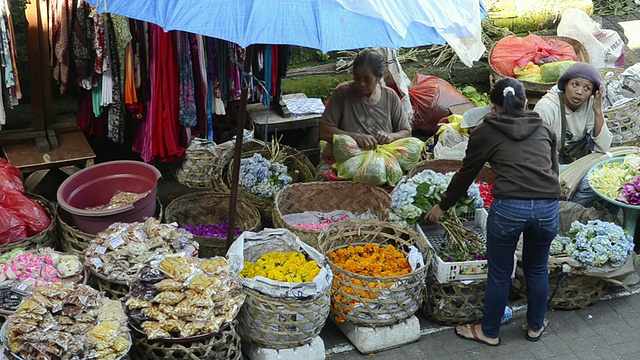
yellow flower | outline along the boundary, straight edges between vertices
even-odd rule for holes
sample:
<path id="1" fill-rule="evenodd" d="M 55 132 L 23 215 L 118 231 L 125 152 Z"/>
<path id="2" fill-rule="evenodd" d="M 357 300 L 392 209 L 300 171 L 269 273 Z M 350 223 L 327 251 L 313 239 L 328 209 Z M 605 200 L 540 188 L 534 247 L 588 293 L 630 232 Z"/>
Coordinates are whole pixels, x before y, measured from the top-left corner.
<path id="1" fill-rule="evenodd" d="M 245 278 L 252 278 L 256 276 L 262 276 L 273 280 L 285 282 L 298 283 L 311 281 L 319 274 L 320 269 L 315 260 L 311 260 L 307 261 L 305 255 L 299 252 L 271 252 L 262 255 L 255 263 L 246 262 L 243 270 L 239 275 Z"/>

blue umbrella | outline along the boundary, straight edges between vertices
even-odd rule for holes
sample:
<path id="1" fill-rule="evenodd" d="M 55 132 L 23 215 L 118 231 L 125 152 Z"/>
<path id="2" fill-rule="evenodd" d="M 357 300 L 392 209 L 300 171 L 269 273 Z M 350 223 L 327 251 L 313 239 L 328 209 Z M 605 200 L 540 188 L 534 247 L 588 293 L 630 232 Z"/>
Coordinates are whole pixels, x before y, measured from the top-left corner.
<path id="1" fill-rule="evenodd" d="M 246 59 L 253 58 L 253 44 L 276 44 L 301 46 L 318 49 L 324 52 L 372 47 L 397 48 L 449 43 L 462 61 L 469 66 L 483 54 L 485 49 L 481 39 L 481 18 L 486 15 L 478 0 L 86 0 L 101 13 L 108 12 L 160 25 L 165 31 L 177 30 L 199 34 L 232 42 L 247 48 Z M 237 128 L 230 199 L 228 247 L 234 239 L 238 179 L 248 90 L 243 86 Z M 244 76 L 250 76 L 251 60 L 244 63 Z"/>

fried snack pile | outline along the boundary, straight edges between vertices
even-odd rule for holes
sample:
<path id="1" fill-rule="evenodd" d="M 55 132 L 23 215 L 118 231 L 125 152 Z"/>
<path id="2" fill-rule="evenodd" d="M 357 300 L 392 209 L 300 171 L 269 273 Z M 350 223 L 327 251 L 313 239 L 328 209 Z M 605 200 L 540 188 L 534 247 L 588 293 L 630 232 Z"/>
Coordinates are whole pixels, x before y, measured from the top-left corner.
<path id="1" fill-rule="evenodd" d="M 130 284 L 130 292 L 126 304 L 132 324 L 142 330 L 147 335 L 148 339 L 181 338 L 218 332 L 224 326 L 235 318 L 245 299 L 240 281 L 232 271 L 224 258 L 198 259 L 176 254 L 163 257 L 142 268 L 138 275 L 138 280 Z"/>
<path id="2" fill-rule="evenodd" d="M 96 211 L 114 209 L 120 208 L 134 203 L 139 200 L 144 198 L 151 192 L 149 191 L 142 193 L 137 193 L 122 191 L 117 191 L 107 204 L 90 207 L 86 207 L 85 210 L 92 211 Z"/>
<path id="3" fill-rule="evenodd" d="M 115 223 L 105 230 L 99 233 L 89 246 L 85 250 L 85 265 L 114 281 L 123 281 L 128 282 L 133 280 L 138 271 L 155 255 L 170 254 L 178 252 L 183 252 L 192 256 L 196 256 L 198 251 L 198 243 L 192 240 L 193 236 L 185 230 L 170 224 L 163 224 L 154 218 L 148 218 L 144 222 L 124 223 Z"/>
<path id="4" fill-rule="evenodd" d="M 122 304 L 118 301 L 108 299 L 101 293 L 85 285 L 76 284 L 68 285 L 57 283 L 49 287 L 38 287 L 18 308 L 15 313 L 8 317 L 6 336 L 11 351 L 25 360 L 51 359 L 56 360 L 97 359 L 113 360 L 125 354 L 131 345 Z"/>

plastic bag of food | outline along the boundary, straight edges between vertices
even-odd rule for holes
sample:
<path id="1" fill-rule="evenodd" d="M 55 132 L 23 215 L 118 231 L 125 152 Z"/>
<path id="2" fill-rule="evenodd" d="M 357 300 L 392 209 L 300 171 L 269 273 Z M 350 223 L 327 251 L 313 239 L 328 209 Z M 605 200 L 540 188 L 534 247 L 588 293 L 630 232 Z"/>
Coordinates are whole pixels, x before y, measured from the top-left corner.
<path id="1" fill-rule="evenodd" d="M 335 134 L 333 137 L 333 149 L 334 155 L 336 162 L 341 163 L 355 156 L 359 155 L 364 154 L 366 150 L 361 149 L 358 145 L 356 141 L 351 136 L 344 134 Z"/>
<path id="2" fill-rule="evenodd" d="M 0 246 L 9 243 L 13 243 L 24 240 L 27 236 L 26 224 L 18 217 L 8 210 L 1 206 L 0 207 Z"/>
<path id="3" fill-rule="evenodd" d="M 524 67 L 517 66 L 513 69 L 517 79 L 522 81 L 537 82 L 542 82 L 540 70 L 540 66 L 533 63 L 534 62 L 530 62 Z"/>
<path id="4" fill-rule="evenodd" d="M 5 191 L 0 192 L 0 206 L 2 206 L 22 220 L 27 226 L 27 235 L 30 236 L 36 235 L 50 226 L 51 220 L 43 208 L 37 203 L 15 190 L 6 189 Z"/>
<path id="5" fill-rule="evenodd" d="M 399 139 L 388 144 L 381 145 L 379 146 L 396 158 L 400 166 L 403 171 L 409 171 L 415 167 L 419 160 L 425 144 L 422 140 L 414 137 L 409 137 L 405 138 Z"/>
<path id="6" fill-rule="evenodd" d="M 374 150 L 369 150 L 364 161 L 357 172 L 353 176 L 353 181 L 375 185 L 383 185 L 387 180 L 385 163 L 385 159 L 380 154 L 380 153 Z"/>
<path id="7" fill-rule="evenodd" d="M 563 73 L 572 65 L 577 62 L 570 60 L 565 61 L 561 61 L 548 63 L 540 66 L 540 72 L 542 81 L 549 83 L 556 82 Z"/>
<path id="8" fill-rule="evenodd" d="M 367 155 L 366 153 L 359 155 L 357 155 L 341 163 L 335 163 L 338 165 L 336 166 L 338 177 L 344 180 L 349 180 L 353 178 L 356 173 L 362 165 Z"/>
<path id="9" fill-rule="evenodd" d="M 376 151 L 384 160 L 385 166 L 386 178 L 386 182 L 388 185 L 395 186 L 401 179 L 403 175 L 403 171 L 399 164 L 397 159 L 390 153 L 380 146 Z"/>
<path id="10" fill-rule="evenodd" d="M 15 167 L 4 158 L 0 158 L 0 190 L 8 189 L 12 189 L 19 192 L 23 194 L 25 191 L 23 184 L 20 178 L 20 170 Z"/>
<path id="11" fill-rule="evenodd" d="M 451 115 L 449 106 L 470 101 L 451 84 L 445 80 L 435 76 L 430 75 L 416 74 L 411 83 L 409 94 L 414 113 L 413 129 L 421 132 L 428 136 L 433 135 L 437 130 L 439 121 Z"/>

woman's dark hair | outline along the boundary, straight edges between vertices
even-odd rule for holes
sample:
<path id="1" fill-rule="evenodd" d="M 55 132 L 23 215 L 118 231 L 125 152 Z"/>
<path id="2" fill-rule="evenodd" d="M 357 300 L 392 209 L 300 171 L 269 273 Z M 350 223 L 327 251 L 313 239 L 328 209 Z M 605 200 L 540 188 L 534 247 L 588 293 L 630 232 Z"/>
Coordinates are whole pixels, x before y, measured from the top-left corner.
<path id="1" fill-rule="evenodd" d="M 383 56 L 374 49 L 366 49 L 359 52 L 356 57 L 353 63 L 353 67 L 354 69 L 361 66 L 366 66 L 376 77 L 381 78 L 385 75 L 385 61 Z"/>
<path id="2" fill-rule="evenodd" d="M 524 109 L 527 100 L 524 86 L 521 82 L 513 78 L 506 77 L 496 82 L 490 92 L 490 98 L 491 102 L 502 107 L 505 114 L 516 116 L 531 116 L 536 113 Z"/>

